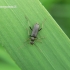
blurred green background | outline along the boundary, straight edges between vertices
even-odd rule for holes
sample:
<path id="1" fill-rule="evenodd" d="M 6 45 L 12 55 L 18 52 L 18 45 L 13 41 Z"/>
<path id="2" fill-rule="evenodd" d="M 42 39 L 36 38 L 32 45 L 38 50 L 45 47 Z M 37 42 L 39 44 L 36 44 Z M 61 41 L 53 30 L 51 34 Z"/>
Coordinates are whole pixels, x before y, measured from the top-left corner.
<path id="1" fill-rule="evenodd" d="M 54 19 L 62 29 L 67 35 L 70 39 L 70 30 L 69 32 L 70 28 L 70 23 L 69 25 L 70 21 L 70 0 L 40 0 L 40 1 L 42 4 L 48 11 Z M 0 45 L 0 70 L 20 70 L 20 69 L 15 63 L 5 50 L 1 44 Z"/>
<path id="2" fill-rule="evenodd" d="M 66 34 L 70 39 L 70 0 L 40 0 L 41 2 L 51 15 L 58 24 Z"/>

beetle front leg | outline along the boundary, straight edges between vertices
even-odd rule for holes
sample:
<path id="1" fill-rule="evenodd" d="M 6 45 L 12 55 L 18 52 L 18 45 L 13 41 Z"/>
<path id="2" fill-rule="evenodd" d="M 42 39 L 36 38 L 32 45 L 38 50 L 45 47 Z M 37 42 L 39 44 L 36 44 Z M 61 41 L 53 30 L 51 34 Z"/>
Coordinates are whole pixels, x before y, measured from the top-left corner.
<path id="1" fill-rule="evenodd" d="M 29 26 L 29 27 L 31 30 L 33 29 Z"/>
<path id="2" fill-rule="evenodd" d="M 37 31 L 39 31 L 43 28 L 41 28 Z"/>

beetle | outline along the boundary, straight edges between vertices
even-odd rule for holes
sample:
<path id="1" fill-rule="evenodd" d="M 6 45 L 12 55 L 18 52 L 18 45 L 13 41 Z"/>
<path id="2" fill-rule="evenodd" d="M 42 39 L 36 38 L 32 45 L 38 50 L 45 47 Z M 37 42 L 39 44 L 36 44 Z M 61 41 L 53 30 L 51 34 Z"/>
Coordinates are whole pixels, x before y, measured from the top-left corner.
<path id="1" fill-rule="evenodd" d="M 33 45 L 35 40 L 37 37 L 38 32 L 43 28 L 40 28 L 39 24 L 37 23 L 36 23 L 33 28 L 33 30 L 30 26 L 30 28 L 32 31 L 32 32 L 30 36 L 30 40 L 31 38 L 30 44 Z"/>
<path id="2" fill-rule="evenodd" d="M 30 35 L 28 30 L 28 34 L 30 37 L 30 44 L 33 45 L 35 40 L 36 38 L 37 40 L 37 35 L 39 31 L 43 28 L 43 23 L 41 29 L 40 26 L 37 22 L 32 29 L 31 27 L 32 26 L 30 26 L 28 18 L 25 16 L 26 20 L 27 19 L 30 30 L 31 28 L 32 33 Z M 44 22 L 46 20 L 45 18 Z"/>

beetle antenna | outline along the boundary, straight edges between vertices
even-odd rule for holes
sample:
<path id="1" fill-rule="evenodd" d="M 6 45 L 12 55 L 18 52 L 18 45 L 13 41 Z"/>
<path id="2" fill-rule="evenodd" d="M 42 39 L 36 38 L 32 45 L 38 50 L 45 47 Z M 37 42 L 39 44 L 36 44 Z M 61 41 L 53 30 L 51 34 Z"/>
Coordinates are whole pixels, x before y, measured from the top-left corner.
<path id="1" fill-rule="evenodd" d="M 26 28 L 28 32 L 28 35 L 30 35 L 29 29 L 27 28 Z"/>
<path id="2" fill-rule="evenodd" d="M 25 17 L 28 22 L 28 26 L 30 27 L 29 19 L 26 17 L 26 14 Z"/>
<path id="3" fill-rule="evenodd" d="M 42 23 L 42 27 L 40 28 L 43 28 L 43 24 L 45 23 L 46 19 L 44 19 L 44 21 Z"/>

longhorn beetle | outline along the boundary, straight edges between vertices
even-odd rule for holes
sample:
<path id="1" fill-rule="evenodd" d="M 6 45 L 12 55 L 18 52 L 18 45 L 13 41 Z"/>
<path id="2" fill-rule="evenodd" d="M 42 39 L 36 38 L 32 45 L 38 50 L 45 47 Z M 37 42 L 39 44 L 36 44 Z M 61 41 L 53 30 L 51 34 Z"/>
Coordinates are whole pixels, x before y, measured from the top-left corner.
<path id="1" fill-rule="evenodd" d="M 41 27 L 40 29 L 40 25 L 37 23 L 36 23 L 33 28 L 33 30 L 30 26 L 29 24 L 29 27 L 31 29 L 32 33 L 30 35 L 30 41 L 31 39 L 30 44 L 33 45 L 35 40 L 37 37 L 38 32 L 42 29 Z M 25 18 L 28 20 L 26 16 Z M 29 23 L 29 21 L 27 22 Z M 43 27 L 43 23 L 42 26 Z M 28 33 L 29 35 L 29 32 Z"/>
<path id="2" fill-rule="evenodd" d="M 30 44 L 33 45 L 34 43 L 34 41 L 37 37 L 38 32 L 43 28 L 39 28 L 39 24 L 37 23 L 36 23 L 33 28 L 33 30 L 30 26 L 30 28 L 32 31 L 31 35 L 30 36 L 30 40 L 31 38 Z"/>

